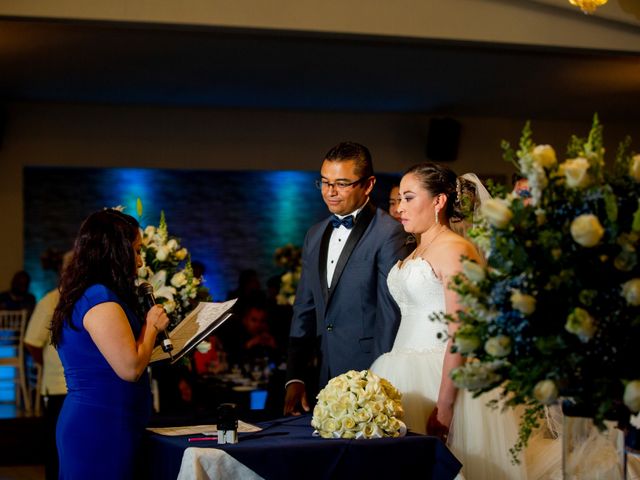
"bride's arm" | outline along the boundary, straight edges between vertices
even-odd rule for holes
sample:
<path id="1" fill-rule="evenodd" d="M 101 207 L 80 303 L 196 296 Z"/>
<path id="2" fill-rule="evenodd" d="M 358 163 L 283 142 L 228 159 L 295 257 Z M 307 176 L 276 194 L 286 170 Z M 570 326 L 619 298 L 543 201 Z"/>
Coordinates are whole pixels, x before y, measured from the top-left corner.
<path id="1" fill-rule="evenodd" d="M 442 253 L 438 252 L 438 256 L 442 259 L 439 270 L 440 277 L 445 287 L 445 305 L 446 313 L 454 316 L 461 307 L 457 293 L 447 288 L 452 277 L 462 270 L 462 256 L 479 261 L 479 257 L 473 246 L 466 241 L 458 241 L 448 245 L 444 244 Z M 448 430 L 452 421 L 454 405 L 457 393 L 457 389 L 450 377 L 450 371 L 464 363 L 464 358 L 459 354 L 451 352 L 452 341 L 450 337 L 447 343 L 443 364 L 443 369 L 436 407 L 435 419 L 429 419 L 430 425 L 435 420 Z M 449 321 L 448 326 L 448 336 L 452 337 L 460 325 Z"/>

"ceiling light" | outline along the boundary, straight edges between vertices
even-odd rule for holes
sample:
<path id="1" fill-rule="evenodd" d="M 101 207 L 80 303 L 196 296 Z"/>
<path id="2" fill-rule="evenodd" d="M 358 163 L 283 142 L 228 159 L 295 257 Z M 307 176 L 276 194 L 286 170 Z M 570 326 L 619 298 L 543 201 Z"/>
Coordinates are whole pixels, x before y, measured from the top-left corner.
<path id="1" fill-rule="evenodd" d="M 596 8 L 603 5 L 607 3 L 608 0 L 568 0 L 572 5 L 577 6 L 586 14 L 590 14 L 594 12 Z"/>

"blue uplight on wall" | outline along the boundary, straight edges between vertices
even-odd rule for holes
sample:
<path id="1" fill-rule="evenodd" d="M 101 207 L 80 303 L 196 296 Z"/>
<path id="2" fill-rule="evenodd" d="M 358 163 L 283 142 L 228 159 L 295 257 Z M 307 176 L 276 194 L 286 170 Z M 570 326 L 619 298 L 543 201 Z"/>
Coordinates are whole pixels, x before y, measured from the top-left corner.
<path id="1" fill-rule="evenodd" d="M 313 184 L 318 172 L 293 171 L 206 171 L 128 168 L 72 168 L 26 167 L 24 173 L 25 217 L 25 268 L 32 277 L 31 291 L 39 298 L 58 283 L 55 273 L 42 271 L 39 257 L 46 249 L 54 247 L 64 252 L 70 248 L 82 221 L 92 212 L 107 207 L 123 205 L 126 212 L 139 220 L 142 226 L 157 225 L 163 210 L 171 235 L 177 237 L 190 252 L 191 258 L 204 263 L 206 284 L 215 301 L 225 300 L 230 290 L 235 288 L 240 271 L 251 268 L 259 272 L 263 285 L 270 276 L 282 273 L 274 263 L 274 250 L 289 242 L 301 247 L 308 227 L 327 216 L 327 210 L 320 193 Z M 373 196 L 378 195 L 382 202 L 374 202 L 383 207 L 393 175 L 379 175 Z M 143 214 L 138 218 L 135 204 L 138 198 L 142 200 Z"/>
<path id="2" fill-rule="evenodd" d="M 124 211 L 139 220 L 142 226 L 146 226 L 144 221 L 145 215 L 144 209 L 145 205 L 155 205 L 157 194 L 154 184 L 155 170 L 149 169 L 114 168 L 104 170 L 105 181 L 101 186 L 107 190 L 103 192 L 103 196 L 113 198 L 115 203 L 118 199 L 120 203 L 116 203 L 110 206 L 120 205 L 126 208 Z M 143 200 L 143 218 L 138 218 L 137 211 L 137 199 Z"/>

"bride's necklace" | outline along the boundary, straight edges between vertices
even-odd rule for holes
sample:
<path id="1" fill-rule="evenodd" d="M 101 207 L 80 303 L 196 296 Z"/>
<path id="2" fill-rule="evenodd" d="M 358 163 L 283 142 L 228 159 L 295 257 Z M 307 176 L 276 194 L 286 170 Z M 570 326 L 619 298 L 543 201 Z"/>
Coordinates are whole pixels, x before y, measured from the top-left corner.
<path id="1" fill-rule="evenodd" d="M 412 259 L 416 259 L 419 255 L 420 257 L 427 251 L 430 246 L 434 241 L 443 231 L 447 230 L 447 228 L 443 226 L 442 226 L 440 230 L 423 246 L 421 245 L 417 248 L 414 251 L 411 256 Z M 430 227 L 430 229 L 436 227 L 437 225 L 432 226 L 434 227 Z"/>

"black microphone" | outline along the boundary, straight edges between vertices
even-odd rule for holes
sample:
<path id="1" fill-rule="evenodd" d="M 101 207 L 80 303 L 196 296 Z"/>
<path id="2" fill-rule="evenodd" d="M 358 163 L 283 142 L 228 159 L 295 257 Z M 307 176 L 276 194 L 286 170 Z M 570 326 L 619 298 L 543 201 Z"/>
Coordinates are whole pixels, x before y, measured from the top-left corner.
<path id="1" fill-rule="evenodd" d="M 138 288 L 138 293 L 142 300 L 146 311 L 152 308 L 156 303 L 153 286 L 148 283 L 141 283 Z M 163 351 L 168 353 L 173 350 L 173 344 L 166 330 L 159 332 L 161 339 L 161 346 Z"/>

